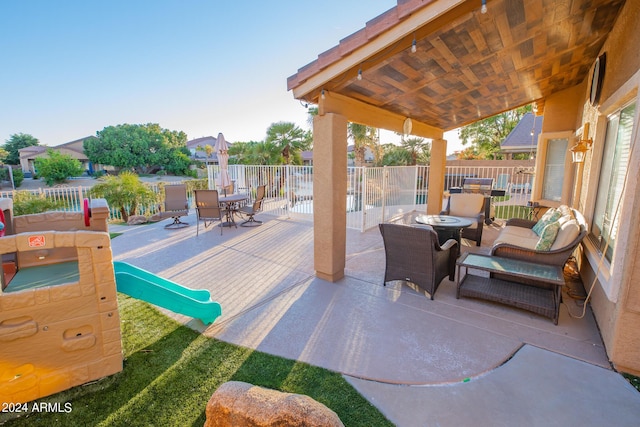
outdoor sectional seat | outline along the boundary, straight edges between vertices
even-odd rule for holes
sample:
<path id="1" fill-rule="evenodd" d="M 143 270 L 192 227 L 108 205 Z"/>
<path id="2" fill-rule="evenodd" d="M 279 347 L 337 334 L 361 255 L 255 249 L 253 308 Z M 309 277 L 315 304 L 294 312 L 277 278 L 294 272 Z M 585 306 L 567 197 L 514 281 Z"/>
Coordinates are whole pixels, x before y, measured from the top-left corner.
<path id="1" fill-rule="evenodd" d="M 534 262 L 542 264 L 563 266 L 587 233 L 586 221 L 580 212 L 563 205 L 556 209 L 547 211 L 538 222 L 529 220 L 513 218 L 507 221 L 505 226 L 495 240 L 491 250 L 491 255 Z M 543 237 L 544 224 L 552 229 L 557 227 L 557 234 L 549 236 Z"/>

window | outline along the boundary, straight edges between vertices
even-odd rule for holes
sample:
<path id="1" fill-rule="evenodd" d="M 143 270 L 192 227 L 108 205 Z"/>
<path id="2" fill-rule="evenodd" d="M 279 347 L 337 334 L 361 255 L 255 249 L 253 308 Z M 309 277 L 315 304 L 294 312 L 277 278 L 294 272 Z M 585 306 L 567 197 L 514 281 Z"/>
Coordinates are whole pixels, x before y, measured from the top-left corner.
<path id="1" fill-rule="evenodd" d="M 563 183 L 565 172 L 565 164 L 568 142 L 568 138 L 557 138 L 547 140 L 546 156 L 544 170 L 543 186 L 541 195 L 542 199 L 560 202 L 562 197 L 562 185 L 558 185 Z"/>
<path id="2" fill-rule="evenodd" d="M 606 258 L 611 262 L 615 245 L 619 221 L 618 211 L 627 172 L 630 152 L 631 137 L 634 123 L 635 107 L 634 103 L 608 117 L 607 122 L 606 134 L 600 175 L 598 184 L 591 237 L 598 248 L 605 253 Z"/>
<path id="3" fill-rule="evenodd" d="M 569 204 L 571 196 L 573 180 L 574 169 L 571 162 L 571 157 L 568 153 L 568 148 L 571 144 L 573 136 L 573 131 L 563 131 L 559 132 L 544 132 L 540 134 L 538 146 L 538 155 L 536 160 L 535 175 L 535 181 L 533 190 L 532 199 L 540 203 L 540 205 L 550 207 L 556 207 L 562 204 Z"/>

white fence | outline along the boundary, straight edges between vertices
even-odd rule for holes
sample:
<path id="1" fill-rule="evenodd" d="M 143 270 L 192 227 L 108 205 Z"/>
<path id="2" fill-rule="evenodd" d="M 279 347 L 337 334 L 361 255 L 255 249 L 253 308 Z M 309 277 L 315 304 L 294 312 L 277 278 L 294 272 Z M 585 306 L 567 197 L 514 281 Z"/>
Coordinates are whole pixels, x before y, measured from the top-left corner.
<path id="1" fill-rule="evenodd" d="M 396 215 L 415 210 L 426 211 L 429 166 L 399 166 L 397 167 L 349 167 L 347 177 L 347 227 L 365 231 Z M 261 166 L 229 165 L 229 173 L 237 192 L 253 195 L 257 186 L 267 184 L 267 194 L 264 205 L 264 213 L 313 221 L 313 166 Z M 505 190 L 507 196 L 494 199 L 494 211 L 497 218 L 525 217 L 528 212 L 525 206 L 530 197 L 533 171 L 522 167 L 493 167 L 489 166 L 471 167 L 446 166 L 445 179 L 445 190 L 462 186 L 464 178 L 493 178 L 494 188 Z M 209 188 L 217 188 L 215 183 L 219 172 L 219 166 L 208 166 Z M 443 201 L 438 201 L 440 208 Z"/>
<path id="2" fill-rule="evenodd" d="M 347 227 L 364 231 L 399 214 L 415 210 L 426 211 L 429 166 L 403 166 L 399 167 L 349 167 L 347 175 Z M 313 221 L 313 166 L 263 166 L 229 165 L 229 174 L 235 185 L 235 192 L 248 194 L 253 197 L 258 186 L 266 183 L 267 191 L 263 211 L 268 214 Z M 506 190 L 506 196 L 492 199 L 496 218 L 525 217 L 529 212 L 525 206 L 530 198 L 533 170 L 520 167 L 495 167 L 489 166 L 469 167 L 447 166 L 445 173 L 445 190 L 462 186 L 464 178 L 493 178 L 494 188 Z M 61 204 L 64 210 L 81 210 L 83 198 L 89 198 L 89 187 L 62 186 L 35 190 L 22 190 L 42 195 Z M 209 188 L 216 188 L 215 179 L 219 171 L 219 166 L 208 166 L 207 174 Z M 139 213 L 149 215 L 157 212 L 157 205 L 139 206 Z M 121 220 L 119 211 L 112 206 L 110 220 Z M 1 191 L 0 197 L 13 198 L 15 191 Z M 158 184 L 150 184 L 158 192 Z M 436 201 L 441 209 L 443 201 Z M 188 194 L 189 200 L 193 200 L 192 194 Z"/>

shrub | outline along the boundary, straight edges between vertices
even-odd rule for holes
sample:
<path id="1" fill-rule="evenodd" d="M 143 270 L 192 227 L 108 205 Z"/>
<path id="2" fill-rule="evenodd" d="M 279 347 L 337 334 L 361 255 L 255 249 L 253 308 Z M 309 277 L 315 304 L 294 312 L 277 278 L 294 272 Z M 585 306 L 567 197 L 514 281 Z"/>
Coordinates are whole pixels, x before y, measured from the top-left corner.
<path id="1" fill-rule="evenodd" d="M 24 180 L 24 174 L 22 170 L 20 169 L 13 169 L 13 177 L 14 185 L 16 188 L 21 186 L 21 185 Z"/>
<path id="2" fill-rule="evenodd" d="M 15 216 L 40 213 L 48 211 L 60 209 L 64 206 L 62 201 L 55 201 L 47 198 L 42 194 L 34 194 L 29 191 L 18 191 L 14 193 L 13 200 L 13 210 Z"/>
<path id="3" fill-rule="evenodd" d="M 151 188 L 140 181 L 137 174 L 125 171 L 116 176 L 108 175 L 100 179 L 100 183 L 96 184 L 90 191 L 91 196 L 105 198 L 110 207 L 118 208 L 121 214 L 123 221 L 127 222 L 130 215 L 136 215 L 137 206 L 156 203 L 157 199 L 157 195 Z"/>
<path id="4" fill-rule="evenodd" d="M 70 177 L 80 176 L 84 171 L 80 162 L 69 155 L 63 154 L 48 148 L 47 153 L 48 157 L 40 157 L 35 159 L 35 165 L 46 184 L 50 186 L 59 183 L 64 183 Z"/>

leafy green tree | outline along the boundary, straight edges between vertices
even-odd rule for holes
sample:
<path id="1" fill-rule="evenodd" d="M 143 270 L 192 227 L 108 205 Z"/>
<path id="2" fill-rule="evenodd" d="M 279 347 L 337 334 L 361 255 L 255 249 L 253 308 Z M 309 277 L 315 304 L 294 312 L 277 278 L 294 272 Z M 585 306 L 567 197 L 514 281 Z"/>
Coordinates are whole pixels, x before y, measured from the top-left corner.
<path id="1" fill-rule="evenodd" d="M 0 164 L 2 164 L 6 163 L 7 157 L 9 156 L 9 152 L 3 148 L 1 146 L 0 149 Z"/>
<path id="2" fill-rule="evenodd" d="M 310 132 L 305 131 L 291 122 L 278 122 L 272 124 L 267 130 L 267 136 L 265 142 L 275 144 L 280 150 L 285 164 L 301 164 L 301 151 L 308 149 L 311 145 L 312 137 Z"/>
<path id="3" fill-rule="evenodd" d="M 115 126 L 109 126 L 98 132 L 96 137 L 89 138 L 84 141 L 84 151 L 91 162 L 100 164 L 113 166 L 120 169 L 133 169 L 140 173 L 148 173 L 158 168 L 169 168 L 175 173 L 185 173 L 188 169 L 188 163 L 185 168 L 183 153 L 188 159 L 189 153 L 186 147 L 187 135 L 183 132 L 164 129 L 157 124 L 150 124 L 141 125 L 124 124 Z"/>
<path id="4" fill-rule="evenodd" d="M 47 157 L 38 157 L 35 161 L 35 166 L 39 174 L 44 180 L 46 184 L 50 186 L 55 184 L 64 183 L 70 177 L 80 176 L 84 171 L 79 160 L 76 159 L 67 154 L 63 154 L 52 149 L 47 149 Z"/>
<path id="5" fill-rule="evenodd" d="M 40 145 L 39 140 L 31 135 L 20 133 L 11 135 L 9 139 L 5 141 L 4 148 L 8 154 L 4 160 L 7 164 L 18 165 L 20 162 L 19 149 L 24 148 L 31 146 L 36 146 Z"/>
<path id="6" fill-rule="evenodd" d="M 500 158 L 500 144 L 513 129 L 527 112 L 531 111 L 531 105 L 527 105 L 522 107 L 493 116 L 465 126 L 460 129 L 459 135 L 463 145 L 470 143 L 475 147 L 474 152 L 478 154 L 481 158 Z"/>
<path id="7" fill-rule="evenodd" d="M 92 197 L 105 198 L 109 205 L 118 208 L 124 221 L 127 222 L 130 215 L 135 215 L 137 211 L 138 206 L 146 204 L 152 204 L 157 202 L 157 194 L 148 186 L 141 181 L 136 173 L 125 171 L 116 176 L 109 175 L 100 178 L 100 182 L 91 188 L 90 193 Z"/>

